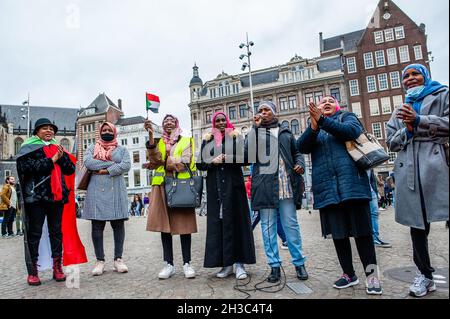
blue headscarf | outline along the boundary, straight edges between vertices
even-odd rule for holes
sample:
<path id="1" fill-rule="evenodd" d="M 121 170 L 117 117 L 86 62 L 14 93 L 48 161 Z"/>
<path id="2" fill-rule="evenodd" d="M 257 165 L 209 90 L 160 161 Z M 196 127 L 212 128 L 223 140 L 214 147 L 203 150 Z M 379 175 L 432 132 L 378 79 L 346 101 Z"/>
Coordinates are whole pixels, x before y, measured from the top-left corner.
<path id="1" fill-rule="evenodd" d="M 423 87 L 418 87 L 410 90 L 404 89 L 408 91 L 406 97 L 405 102 L 412 105 L 416 113 L 420 115 L 420 111 L 423 100 L 429 95 L 434 93 L 445 86 L 436 81 L 432 81 L 430 74 L 427 68 L 420 64 L 411 64 L 404 69 L 402 73 L 402 79 L 403 79 L 407 70 L 414 69 L 421 73 L 424 78 L 424 83 Z"/>

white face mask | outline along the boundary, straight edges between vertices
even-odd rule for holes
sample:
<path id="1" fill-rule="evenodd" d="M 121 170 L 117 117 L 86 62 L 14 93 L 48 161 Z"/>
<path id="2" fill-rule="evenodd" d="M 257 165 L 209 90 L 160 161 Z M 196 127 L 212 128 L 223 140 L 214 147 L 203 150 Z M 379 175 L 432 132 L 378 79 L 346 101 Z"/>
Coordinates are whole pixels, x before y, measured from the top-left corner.
<path id="1" fill-rule="evenodd" d="M 412 88 L 407 90 L 407 95 L 418 95 L 424 90 L 425 86 L 423 85 L 415 87 Z"/>

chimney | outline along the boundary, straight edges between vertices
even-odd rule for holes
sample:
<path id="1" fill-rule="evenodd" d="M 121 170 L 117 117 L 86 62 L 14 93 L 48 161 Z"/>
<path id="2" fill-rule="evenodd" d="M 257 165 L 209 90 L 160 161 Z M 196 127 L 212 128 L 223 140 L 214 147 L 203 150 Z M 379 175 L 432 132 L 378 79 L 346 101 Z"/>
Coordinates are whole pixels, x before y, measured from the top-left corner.
<path id="1" fill-rule="evenodd" d="M 323 33 L 321 32 L 319 33 L 320 45 L 320 52 L 322 53 L 324 50 L 323 37 Z"/>
<path id="2" fill-rule="evenodd" d="M 122 109 L 122 100 L 120 99 L 118 99 L 118 107 L 121 111 Z"/>
<path id="3" fill-rule="evenodd" d="M 345 49 L 344 36 L 341 36 L 340 39 L 340 46 L 343 51 L 345 51 Z"/>
<path id="4" fill-rule="evenodd" d="M 422 32 L 425 33 L 426 29 L 426 25 L 423 23 L 421 23 L 419 27 Z"/>

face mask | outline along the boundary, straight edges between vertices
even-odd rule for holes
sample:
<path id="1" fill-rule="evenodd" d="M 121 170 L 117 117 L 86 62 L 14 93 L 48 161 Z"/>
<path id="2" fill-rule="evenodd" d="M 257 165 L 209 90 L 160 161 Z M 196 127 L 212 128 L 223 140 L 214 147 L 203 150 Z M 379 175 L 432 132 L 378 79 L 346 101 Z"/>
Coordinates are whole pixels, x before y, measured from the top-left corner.
<path id="1" fill-rule="evenodd" d="M 421 94 L 425 87 L 424 85 L 415 87 L 412 88 L 407 90 L 407 95 L 410 96 L 417 96 Z"/>
<path id="2" fill-rule="evenodd" d="M 110 142 L 114 140 L 114 134 L 107 133 L 105 134 L 101 134 L 101 138 L 103 141 Z"/>

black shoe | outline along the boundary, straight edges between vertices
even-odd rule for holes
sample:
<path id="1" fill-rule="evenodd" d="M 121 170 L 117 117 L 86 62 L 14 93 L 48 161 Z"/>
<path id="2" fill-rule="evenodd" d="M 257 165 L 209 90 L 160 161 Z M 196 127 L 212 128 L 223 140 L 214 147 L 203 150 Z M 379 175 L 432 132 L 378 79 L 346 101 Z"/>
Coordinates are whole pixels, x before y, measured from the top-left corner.
<path id="1" fill-rule="evenodd" d="M 271 273 L 267 280 L 270 283 L 276 283 L 280 281 L 281 276 L 280 267 L 272 267 L 271 269 Z"/>
<path id="2" fill-rule="evenodd" d="M 359 280 L 355 274 L 353 277 L 349 277 L 348 275 L 344 274 L 343 274 L 341 278 L 334 283 L 333 287 L 337 289 L 345 289 L 356 285 L 359 284 Z"/>
<path id="3" fill-rule="evenodd" d="M 309 276 L 304 265 L 299 266 L 295 267 L 297 275 L 297 278 L 300 280 L 307 280 Z"/>

